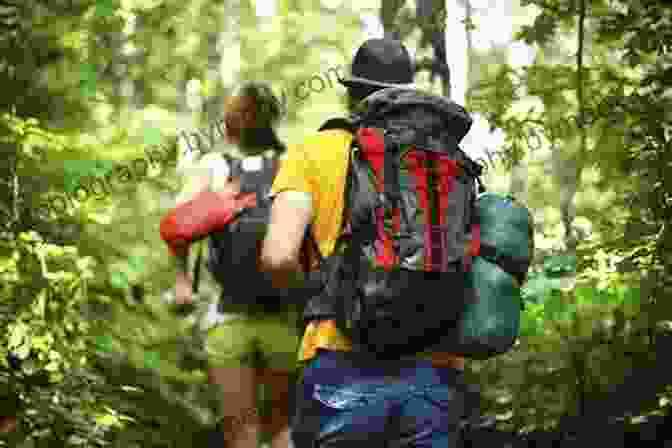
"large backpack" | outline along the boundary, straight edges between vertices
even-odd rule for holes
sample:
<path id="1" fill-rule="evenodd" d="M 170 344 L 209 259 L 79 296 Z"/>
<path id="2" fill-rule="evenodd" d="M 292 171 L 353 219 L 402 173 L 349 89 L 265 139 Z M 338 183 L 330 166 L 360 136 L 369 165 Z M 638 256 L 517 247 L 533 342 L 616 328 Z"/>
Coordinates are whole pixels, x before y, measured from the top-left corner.
<path id="1" fill-rule="evenodd" d="M 477 192 L 476 181 L 482 168 L 467 157 L 458 146 L 473 122 L 464 109 L 454 103 L 436 96 L 413 90 L 391 88 L 379 91 L 366 98 L 347 122 L 342 119 L 327 122 L 321 129 L 348 128 L 354 135 L 350 156 L 346 190 L 346 226 L 333 254 L 322 263 L 326 286 L 323 293 L 335 306 L 338 326 L 352 340 L 354 350 L 368 352 L 380 358 L 396 358 L 421 352 L 431 347 L 456 326 L 467 304 L 475 302 L 475 291 L 466 280 L 472 263 L 472 233 L 477 230 L 474 209 Z"/>

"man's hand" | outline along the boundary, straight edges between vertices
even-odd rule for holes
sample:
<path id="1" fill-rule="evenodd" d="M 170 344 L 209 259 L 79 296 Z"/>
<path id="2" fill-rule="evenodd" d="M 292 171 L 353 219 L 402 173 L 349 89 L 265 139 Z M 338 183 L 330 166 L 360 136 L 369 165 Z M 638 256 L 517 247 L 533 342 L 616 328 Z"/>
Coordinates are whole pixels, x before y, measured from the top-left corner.
<path id="1" fill-rule="evenodd" d="M 192 292 L 193 284 L 190 274 L 181 272 L 177 274 L 175 289 L 175 301 L 176 305 L 187 305 L 193 303 L 193 297 Z"/>

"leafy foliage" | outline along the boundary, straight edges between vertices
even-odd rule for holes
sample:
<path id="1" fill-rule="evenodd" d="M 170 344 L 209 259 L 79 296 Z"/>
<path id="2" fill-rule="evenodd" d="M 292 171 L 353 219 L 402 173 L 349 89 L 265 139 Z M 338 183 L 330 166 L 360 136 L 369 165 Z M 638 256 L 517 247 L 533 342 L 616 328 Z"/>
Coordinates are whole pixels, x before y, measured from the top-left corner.
<path id="1" fill-rule="evenodd" d="M 158 223 L 182 180 L 172 168 L 177 159 L 176 129 L 181 128 L 188 81 L 199 78 L 204 107 L 193 124 L 217 117 L 226 92 L 240 78 L 266 79 L 288 96 L 288 118 L 300 136 L 333 112 L 331 85 L 302 103 L 293 98 L 295 86 L 347 60 L 360 25 L 347 3 L 337 13 L 318 2 L 282 2 L 273 20 L 258 19 L 251 2 L 207 1 L 26 0 L 0 3 L 0 153 L 0 395 L 3 414 L 18 417 L 18 430 L 0 437 L 0 446 L 28 448 L 42 442 L 54 446 L 198 446 L 197 440 L 216 422 L 219 404 L 207 383 L 197 316 L 182 320 L 171 313 L 164 299 L 175 278 L 158 235 Z M 669 410 L 671 373 L 664 360 L 670 346 L 672 255 L 669 224 L 672 220 L 670 128 L 670 42 L 672 11 L 662 1 L 586 0 L 586 35 L 581 78 L 575 57 L 580 2 L 565 0 L 533 0 L 520 3 L 536 7 L 537 16 L 515 36 L 538 49 L 534 63 L 520 69 L 508 64 L 502 48 L 473 56 L 474 82 L 467 105 L 505 133 L 504 164 L 492 174 L 500 178 L 524 162 L 529 166 L 529 206 L 535 213 L 537 260 L 523 292 L 526 300 L 521 338 L 514 351 L 485 362 L 470 362 L 470 375 L 483 386 L 483 413 L 496 416 L 502 427 L 523 431 L 553 427 L 572 414 L 584 419 L 648 415 Z M 44 206 L 74 192 L 88 176 L 103 176 L 157 143 L 171 150 L 166 165 L 121 184 L 102 197 L 72 202 L 62 214 Z M 415 13 L 387 1 L 382 11 L 404 38 L 412 38 L 421 17 L 427 18 L 419 47 L 442 50 L 435 39 L 436 24 L 419 12 L 432 2 L 423 2 Z M 577 251 L 571 251 L 561 231 L 565 219 L 576 233 Z M 207 278 L 200 304 L 205 308 L 216 292 Z"/>
<path id="2" fill-rule="evenodd" d="M 660 168 L 670 166 L 669 98 L 669 56 L 670 9 L 655 1 L 633 2 L 586 1 L 583 12 L 578 1 L 522 1 L 537 8 L 538 14 L 531 25 L 523 26 L 516 38 L 538 48 L 534 63 L 516 70 L 504 63 L 487 69 L 469 94 L 469 106 L 487 117 L 492 127 L 502 129 L 507 137 L 504 152 L 512 165 L 526 159 L 530 167 L 530 207 L 548 210 L 549 199 L 560 205 L 562 213 L 586 224 L 588 230 L 580 229 L 576 254 L 561 247 L 541 248 L 535 269 L 523 291 L 527 302 L 519 345 L 511 353 L 485 363 L 475 363 L 472 372 L 484 386 L 485 410 L 498 416 L 504 427 L 523 431 L 556 426 L 568 416 L 595 420 L 664 412 L 669 403 L 669 372 L 660 362 L 669 342 L 670 303 L 669 230 L 671 184 Z M 576 39 L 579 13 L 586 13 L 585 58 L 581 67 L 566 51 L 569 39 Z M 542 221 L 541 239 L 553 238 L 549 219 Z M 543 174 L 553 174 L 553 188 L 543 181 Z M 569 208 L 563 210 L 563 204 L 575 203 L 575 216 Z M 576 95 L 580 79 L 583 97 Z"/>
<path id="3" fill-rule="evenodd" d="M 292 87 L 340 61 L 323 57 L 326 48 L 341 58 L 349 48 L 349 33 L 360 25 L 343 10 L 330 20 L 338 38 L 327 39 L 318 34 L 320 20 L 332 16 L 316 5 L 305 5 L 299 13 L 283 5 L 265 42 L 247 38 L 242 47 L 247 63 L 226 70 L 227 80 L 219 82 L 210 75 L 218 56 L 222 67 L 231 61 L 231 51 L 217 54 L 217 41 L 231 47 L 260 26 L 249 2 L 205 1 L 30 0 L 23 2 L 0 2 L 0 79 L 6 92 L 0 100 L 0 247 L 0 391 L 0 446 L 89 446 L 158 447 L 203 445 L 219 414 L 217 395 L 207 383 L 198 314 L 186 319 L 174 315 L 165 299 L 174 282 L 174 272 L 158 234 L 158 223 L 183 180 L 174 169 L 178 156 L 177 133 L 184 126 L 180 115 L 188 81 L 202 78 L 206 106 L 200 120 L 219 116 L 224 93 L 241 77 L 261 77 L 284 89 L 292 102 Z M 91 178 L 104 178 L 121 166 L 128 165 L 152 145 L 160 145 L 165 160 L 142 175 L 131 175 L 117 182 L 105 194 L 84 198 L 79 190 Z M 216 292 L 206 277 L 200 304 L 206 307 Z M 306 43 L 304 15 L 315 18 L 314 38 Z M 17 418 L 17 429 L 5 435 L 5 417 Z M 293 102 L 289 119 L 305 105 Z"/>

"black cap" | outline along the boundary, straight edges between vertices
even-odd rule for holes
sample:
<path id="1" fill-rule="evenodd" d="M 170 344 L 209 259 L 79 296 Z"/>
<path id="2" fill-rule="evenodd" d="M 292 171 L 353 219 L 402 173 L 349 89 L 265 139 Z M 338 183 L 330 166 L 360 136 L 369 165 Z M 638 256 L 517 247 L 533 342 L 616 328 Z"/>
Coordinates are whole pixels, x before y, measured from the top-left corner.
<path id="1" fill-rule="evenodd" d="M 384 87 L 412 87 L 414 71 L 410 55 L 405 46 L 398 40 L 381 38 L 377 39 L 369 39 L 362 44 L 355 55 L 351 68 L 351 75 L 338 81 L 347 87 L 352 87 L 358 85 L 366 85 Z"/>

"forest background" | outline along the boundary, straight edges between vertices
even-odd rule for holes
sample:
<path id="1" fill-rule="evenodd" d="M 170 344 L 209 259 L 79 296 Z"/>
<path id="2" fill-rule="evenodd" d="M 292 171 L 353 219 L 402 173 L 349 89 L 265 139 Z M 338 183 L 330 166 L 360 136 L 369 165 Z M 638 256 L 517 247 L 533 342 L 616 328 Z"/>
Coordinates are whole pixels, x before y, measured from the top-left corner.
<path id="1" fill-rule="evenodd" d="M 0 0 L 0 279 L 0 447 L 191 446 L 193 437 L 213 424 L 217 410 L 206 382 L 193 318 L 178 319 L 167 305 L 175 272 L 157 230 L 160 218 L 172 204 L 181 184 L 180 169 L 189 161 L 179 131 L 202 128 L 220 117 L 222 101 L 238 80 L 268 80 L 280 94 L 294 83 L 346 63 L 364 38 L 386 34 L 401 37 L 417 57 L 417 84 L 462 103 L 479 118 L 464 147 L 489 165 L 485 181 L 492 190 L 520 197 L 534 213 L 537 251 L 532 274 L 524 290 L 526 301 L 521 337 L 513 350 L 492 360 L 469 362 L 468 375 L 481 387 L 483 412 L 503 430 L 526 433 L 590 422 L 594 426 L 615 420 L 631 427 L 670 413 L 672 366 L 663 355 L 672 349 L 672 179 L 672 95 L 672 10 L 659 0 L 419 0 L 413 1 L 287 0 Z M 140 157 L 145 146 L 159 144 L 168 149 L 169 163 L 153 166 L 141 182 L 128 182 L 95 200 L 79 201 L 71 194 L 84 176 L 105 176 L 113 166 Z M 281 136 L 292 143 L 343 110 L 342 89 L 336 86 L 295 102 L 290 94 Z M 74 200 L 65 214 L 37 206 L 56 194 L 70 194 Z M 211 279 L 204 278 L 203 304 L 215 296 Z"/>

